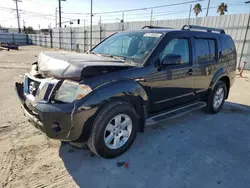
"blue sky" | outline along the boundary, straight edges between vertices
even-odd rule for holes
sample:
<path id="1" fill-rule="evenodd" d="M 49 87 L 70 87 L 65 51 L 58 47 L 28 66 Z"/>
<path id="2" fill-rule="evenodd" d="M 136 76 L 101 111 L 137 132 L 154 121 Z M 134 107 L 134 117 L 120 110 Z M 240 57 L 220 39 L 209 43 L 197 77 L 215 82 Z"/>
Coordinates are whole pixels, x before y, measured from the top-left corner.
<path id="1" fill-rule="evenodd" d="M 38 27 L 45 28 L 50 24 L 53 28 L 55 25 L 55 9 L 58 5 L 58 0 L 23 0 L 19 4 L 20 10 L 24 10 L 28 12 L 20 11 L 21 19 L 21 26 L 24 20 L 26 26 L 31 26 L 37 29 Z M 93 0 L 93 13 L 121 10 L 141 8 L 171 4 L 191 1 L 193 0 L 156 0 L 152 1 L 138 0 Z M 89 16 L 83 14 L 90 12 L 90 0 L 67 0 L 66 2 L 62 2 L 63 21 L 67 21 L 71 19 L 81 19 L 81 23 L 82 25 L 85 18 L 86 24 L 89 24 Z M 153 19 L 156 20 L 167 19 L 188 18 L 190 4 L 154 9 Z M 217 15 L 216 8 L 219 4 L 223 2 L 228 4 L 228 14 L 246 13 L 250 13 L 250 4 L 244 4 L 244 0 L 211 0 L 209 15 L 212 16 Z M 16 15 L 14 9 L 16 4 L 11 0 L 0 0 L 0 24 L 7 27 L 17 27 Z M 125 21 L 150 20 L 150 15 L 151 9 L 143 10 L 131 12 L 125 12 Z M 114 14 L 108 14 L 102 15 L 102 22 L 118 22 L 122 17 L 122 13 L 116 13 Z M 208 0 L 199 2 L 204 9 L 207 7 Z M 97 24 L 100 18 L 100 15 L 94 15 L 94 23 Z M 206 10 L 205 9 L 199 16 L 205 16 Z M 78 14 L 67 14 L 70 13 L 83 13 L 82 15 Z M 195 17 L 192 11 L 191 17 Z M 4 7 L 10 8 L 11 9 L 2 8 Z M 190 3 L 193 5 L 196 3 Z M 35 12 L 40 14 L 33 13 Z"/>

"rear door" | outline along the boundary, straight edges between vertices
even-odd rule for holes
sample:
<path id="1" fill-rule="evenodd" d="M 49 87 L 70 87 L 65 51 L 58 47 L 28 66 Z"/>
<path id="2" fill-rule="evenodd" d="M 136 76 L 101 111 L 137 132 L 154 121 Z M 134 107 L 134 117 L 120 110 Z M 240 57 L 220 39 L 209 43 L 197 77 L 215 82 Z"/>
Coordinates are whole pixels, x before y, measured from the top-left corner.
<path id="1" fill-rule="evenodd" d="M 200 96 L 206 93 L 211 83 L 212 77 L 217 68 L 218 64 L 218 41 L 216 37 L 194 37 L 192 40 L 194 48 L 195 60 L 195 66 L 194 70 L 195 74 L 195 93 L 199 94 Z"/>

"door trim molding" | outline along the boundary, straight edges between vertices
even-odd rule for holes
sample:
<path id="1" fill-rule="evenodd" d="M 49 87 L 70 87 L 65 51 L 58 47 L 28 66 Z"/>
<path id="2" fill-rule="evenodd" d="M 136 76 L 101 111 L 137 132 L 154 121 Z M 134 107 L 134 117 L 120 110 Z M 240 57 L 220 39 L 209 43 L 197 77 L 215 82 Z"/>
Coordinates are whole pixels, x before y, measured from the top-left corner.
<path id="1" fill-rule="evenodd" d="M 195 94 L 196 93 L 192 92 L 190 93 L 189 93 L 182 95 L 171 98 L 170 98 L 163 100 L 155 102 L 154 104 L 157 104 L 169 101 L 180 98 L 192 95 L 194 96 Z"/>

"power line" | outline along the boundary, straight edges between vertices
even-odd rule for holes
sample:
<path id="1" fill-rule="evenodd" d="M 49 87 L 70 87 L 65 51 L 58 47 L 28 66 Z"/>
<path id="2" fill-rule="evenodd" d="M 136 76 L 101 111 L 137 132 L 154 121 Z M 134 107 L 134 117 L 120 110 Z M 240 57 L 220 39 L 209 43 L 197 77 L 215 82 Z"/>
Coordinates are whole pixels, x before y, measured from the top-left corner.
<path id="1" fill-rule="evenodd" d="M 185 2 L 159 6 L 143 8 L 138 9 L 122 10 L 118 11 L 94 13 L 95 15 L 100 14 L 99 15 L 107 14 L 102 17 L 102 21 L 114 21 L 114 19 L 120 19 L 121 17 L 121 13 L 127 12 L 131 12 L 131 13 L 127 14 L 125 19 L 127 20 L 131 20 L 139 18 L 143 18 L 147 19 L 146 16 L 150 16 L 151 12 L 137 13 L 138 14 L 132 13 L 133 11 L 139 11 L 152 10 L 149 8 L 160 8 L 179 5 L 182 4 L 187 4 L 193 2 L 197 2 L 202 1 L 204 0 L 199 0 L 197 1 L 191 1 Z M 49 19 L 54 20 L 56 15 L 52 14 L 48 14 L 30 11 L 24 10 L 19 9 L 19 15 L 20 13 L 24 15 L 26 19 L 35 19 L 33 18 Z M 154 12 L 153 17 L 160 17 L 170 15 L 182 14 L 190 11 L 182 10 L 174 11 L 172 10 L 164 12 L 163 11 L 159 12 Z M 78 14 L 77 19 L 76 18 L 62 17 L 64 22 L 62 23 L 66 23 L 70 21 L 64 21 L 66 20 L 75 21 L 80 18 L 87 19 L 90 15 L 89 13 L 67 13 L 61 12 L 64 14 Z M 11 12 L 16 10 L 16 9 L 5 7 L 1 7 L 0 5 L 0 10 L 2 9 Z M 243 2 L 238 2 L 236 3 L 228 3 L 229 6 L 241 6 Z M 218 6 L 212 6 L 208 8 L 210 9 L 218 8 Z M 206 10 L 208 9 L 207 7 L 202 9 L 202 10 Z M 96 21 L 96 19 L 94 15 L 94 20 Z M 86 23 L 90 23 L 87 20 L 86 21 Z M 93 23 L 97 23 L 97 22 L 93 22 Z M 2 21 L 0 21 L 0 22 L 4 22 Z M 145 16 L 140 16 L 143 15 Z M 149 19 L 150 17 L 147 18 Z"/>
<path id="2" fill-rule="evenodd" d="M 0 22 L 4 22 L 16 19 L 16 17 L 12 18 L 4 20 L 0 20 Z"/>
<path id="3" fill-rule="evenodd" d="M 171 11 L 171 14 L 170 12 L 169 14 L 170 11 L 167 12 L 169 13 L 162 12 L 160 12 L 154 13 L 153 17 L 159 17 L 169 15 L 173 15 L 186 13 L 190 12 L 185 10 L 181 10 L 179 11 Z M 139 14 L 132 14 L 135 16 L 129 15 L 126 16 L 126 20 L 131 19 L 129 20 L 136 18 L 145 18 L 145 16 L 139 16 L 143 14 L 144 15 L 149 15 L 149 17 L 151 13 L 141 13 Z M 238 3 L 231 3 L 233 4 L 229 4 L 227 5 L 234 6 L 240 6 L 240 4 Z M 112 19 L 103 19 L 103 21 L 109 21 L 114 20 L 117 15 L 114 15 L 114 19 L 110 18 Z M 211 8 L 210 6 L 209 9 L 214 9 L 219 7 L 217 6 L 212 6 Z M 206 10 L 209 8 L 208 7 L 204 8 L 201 10 Z M 110 15 L 106 15 L 108 16 L 104 16 L 107 17 L 112 16 Z"/>
<path id="4" fill-rule="evenodd" d="M 155 9 L 167 7 L 172 6 L 174 6 L 188 4 L 197 2 L 201 2 L 205 0 L 192 0 L 194 1 L 189 1 L 177 3 L 164 5 L 149 7 L 140 8 L 136 9 L 131 9 L 121 10 L 115 11 L 105 12 L 101 12 L 93 13 L 94 15 L 107 14 L 120 13 L 125 12 L 129 12 L 143 10 Z M 88 15 L 91 13 L 63 13 L 66 14 L 71 14 Z"/>
<path id="5" fill-rule="evenodd" d="M 189 1 L 177 3 L 164 5 L 149 7 L 134 9 L 121 10 L 117 11 L 106 12 L 94 13 L 95 15 L 104 14 L 109 14 L 123 12 L 129 12 L 143 10 L 155 9 L 167 7 L 172 6 L 174 6 L 188 4 L 196 2 L 200 2 L 205 0 L 192 0 L 194 1 Z"/>
<path id="6" fill-rule="evenodd" d="M 185 13 L 188 13 L 190 11 L 177 11 L 179 12 L 172 13 L 168 13 L 158 14 L 154 14 L 153 17 L 159 17 L 169 15 L 173 15 Z M 126 17 L 126 20 L 130 19 L 139 18 L 145 18 L 145 16 L 134 16 L 132 17 L 128 18 L 130 17 Z M 103 21 L 106 21 L 113 20 L 115 19 L 103 19 Z"/>
<path id="7" fill-rule="evenodd" d="M 143 15 L 151 15 L 151 12 L 147 12 L 145 13 L 139 13 L 126 15 L 126 19 L 128 17 L 135 17 Z M 182 11 L 190 12 L 185 10 L 184 10 L 181 10 L 177 11 L 167 11 L 169 13 L 184 12 Z M 105 17 L 117 17 L 122 16 L 120 14 L 118 15 L 105 15 Z M 165 15 L 166 11 L 163 12 L 154 12 L 153 16 L 154 15 L 156 14 L 160 14 L 164 13 Z"/>
<path id="8" fill-rule="evenodd" d="M 43 0 L 43 2 L 39 2 L 39 0 L 33 1 L 35 0 L 24 0 L 29 3 L 36 4 L 36 5 L 39 4 L 44 6 L 49 7 L 54 9 L 55 6 L 47 4 L 46 2 L 45 4 Z"/>
<path id="9" fill-rule="evenodd" d="M 53 17 L 54 19 L 55 15 L 51 14 L 47 14 L 36 12 L 30 11 L 19 9 L 19 13 L 20 12 L 23 14 L 27 14 L 39 16 L 38 15 L 45 17 Z M 15 10 L 16 9 L 5 7 L 0 6 L 0 9 L 3 9 L 11 11 Z M 72 19 L 74 18 L 65 17 L 61 17 L 64 19 Z"/>

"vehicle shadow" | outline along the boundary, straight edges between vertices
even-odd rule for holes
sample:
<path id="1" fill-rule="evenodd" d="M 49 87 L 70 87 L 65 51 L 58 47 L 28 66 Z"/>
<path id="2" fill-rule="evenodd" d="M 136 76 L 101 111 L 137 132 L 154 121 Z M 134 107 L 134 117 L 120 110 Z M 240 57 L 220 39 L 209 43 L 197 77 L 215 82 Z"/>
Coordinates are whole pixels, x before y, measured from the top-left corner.
<path id="1" fill-rule="evenodd" d="M 66 169 L 76 183 L 80 187 L 110 188 L 145 187 L 204 187 L 204 185 L 209 185 L 206 187 L 231 187 L 240 181 L 245 183 L 243 187 L 249 185 L 250 179 L 245 175 L 249 173 L 246 167 L 238 170 L 239 165 L 245 166 L 250 165 L 249 153 L 250 149 L 248 145 L 249 137 L 246 133 L 250 131 L 250 107 L 233 103 L 226 102 L 223 110 L 219 113 L 214 115 L 206 114 L 202 111 L 194 112 L 177 119 L 169 120 L 156 126 L 147 127 L 143 134 L 138 134 L 135 142 L 129 150 L 121 156 L 117 158 L 107 160 L 90 154 L 88 149 L 77 149 L 66 143 L 62 143 L 59 150 L 59 154 L 64 163 Z M 127 161 L 127 165 L 123 164 Z"/>

